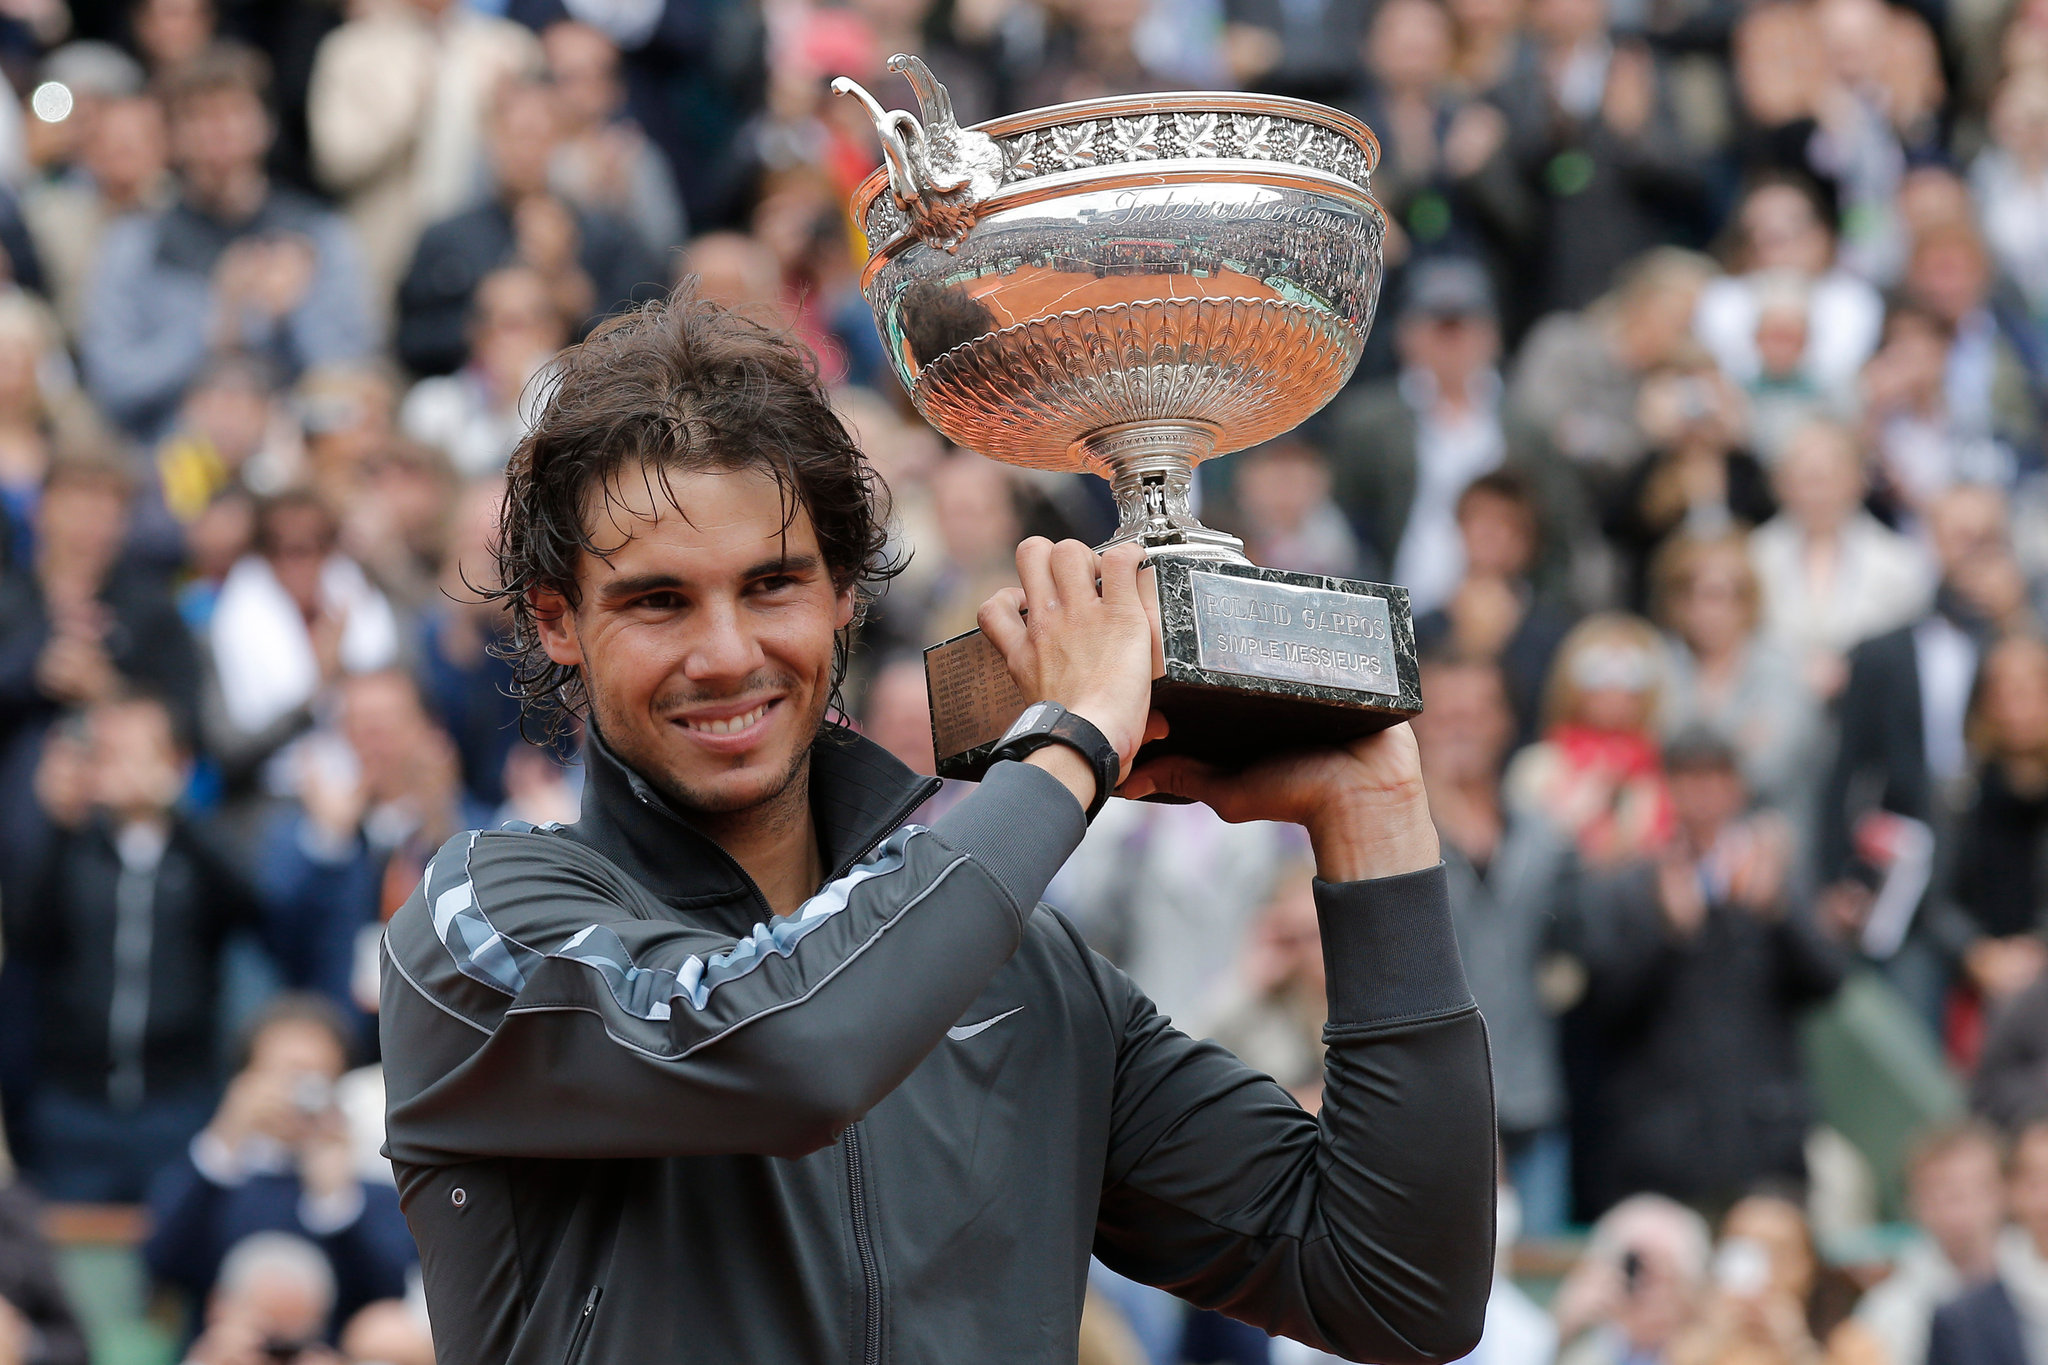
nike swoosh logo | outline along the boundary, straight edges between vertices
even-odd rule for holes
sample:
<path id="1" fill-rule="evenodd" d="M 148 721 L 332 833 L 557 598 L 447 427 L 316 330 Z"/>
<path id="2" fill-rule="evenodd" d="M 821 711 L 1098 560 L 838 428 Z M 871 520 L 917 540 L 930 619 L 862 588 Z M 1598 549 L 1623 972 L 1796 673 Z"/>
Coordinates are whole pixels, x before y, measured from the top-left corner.
<path id="1" fill-rule="evenodd" d="M 972 1038 L 1005 1019 L 1021 1011 L 1025 1007 L 1019 1006 L 1009 1011 L 971 1025 L 950 1027 L 947 1031 L 947 1036 L 954 1041 L 964 1041 Z"/>

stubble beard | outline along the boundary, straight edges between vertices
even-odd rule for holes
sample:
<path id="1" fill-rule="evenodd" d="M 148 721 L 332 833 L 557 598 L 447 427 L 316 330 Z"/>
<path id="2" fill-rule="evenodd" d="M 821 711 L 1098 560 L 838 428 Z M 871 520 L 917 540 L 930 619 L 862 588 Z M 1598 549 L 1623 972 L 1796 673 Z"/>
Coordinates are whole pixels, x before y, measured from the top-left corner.
<path id="1" fill-rule="evenodd" d="M 616 755 L 680 812 L 709 824 L 780 822 L 790 818 L 792 805 L 808 815 L 808 777 L 812 743 L 821 728 L 830 693 L 820 688 L 809 708 L 811 713 L 799 731 L 805 738 L 797 744 L 780 778 L 759 795 L 723 794 L 690 786 L 675 773 L 655 745 L 643 751 L 639 735 L 599 691 L 590 688 L 591 710 L 600 734 Z"/>

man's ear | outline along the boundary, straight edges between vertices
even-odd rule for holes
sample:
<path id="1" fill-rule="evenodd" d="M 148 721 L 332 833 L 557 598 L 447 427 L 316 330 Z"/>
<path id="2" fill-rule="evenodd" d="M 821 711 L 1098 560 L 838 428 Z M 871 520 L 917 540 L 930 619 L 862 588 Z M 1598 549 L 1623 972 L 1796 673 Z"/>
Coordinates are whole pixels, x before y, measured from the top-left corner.
<path id="1" fill-rule="evenodd" d="M 529 591 L 528 601 L 542 646 L 553 663 L 569 667 L 580 667 L 585 659 L 576 630 L 574 613 L 561 593 L 548 589 L 535 588 Z"/>
<path id="2" fill-rule="evenodd" d="M 857 584 L 851 580 L 837 591 L 835 605 L 835 630 L 843 630 L 851 624 L 856 614 L 858 590 Z"/>

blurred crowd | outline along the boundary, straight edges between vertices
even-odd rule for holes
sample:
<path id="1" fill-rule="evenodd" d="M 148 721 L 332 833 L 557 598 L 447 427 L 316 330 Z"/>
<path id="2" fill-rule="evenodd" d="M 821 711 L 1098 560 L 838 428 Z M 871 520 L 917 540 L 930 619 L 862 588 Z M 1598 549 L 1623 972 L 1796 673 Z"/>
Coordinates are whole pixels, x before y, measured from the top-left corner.
<path id="1" fill-rule="evenodd" d="M 562 346 L 677 282 L 801 337 L 884 479 L 910 566 L 872 613 L 845 691 L 854 721 L 914 768 L 933 765 L 920 647 L 968 628 L 1025 534 L 1105 538 L 1114 512 L 1099 480 L 1016 470 L 946 446 L 898 390 L 857 287 L 864 247 L 844 206 L 878 155 L 866 114 L 825 90 L 842 73 L 907 106 L 888 54 L 923 54 L 966 120 L 1109 93 L 1224 86 L 1318 99 L 1363 117 L 1380 137 L 1388 281 L 1366 355 L 1348 389 L 1304 429 L 1201 469 L 1201 513 L 1266 565 L 1400 582 L 1411 590 L 1428 708 L 1417 724 L 1467 972 L 1492 1031 L 1502 1145 L 1502 1272 L 1479 1356 L 1498 1365 L 2048 1365 L 2048 315 L 2048 3 L 2005 0 L 0 0 L 0 476 L 0 1168 L 0 1365 L 77 1365 L 88 1350 L 37 1230 L 36 1200 L 147 1206 L 149 1273 L 176 1303 L 191 1365 L 432 1361 L 408 1237 L 383 1160 L 374 1021 L 378 929 L 453 831 L 576 817 L 577 741 L 524 738 L 485 585 L 503 473 Z M 1224 826 L 1202 808 L 1112 803 L 1050 896 L 1187 1031 L 1217 1038 L 1317 1105 L 1324 990 L 1307 851 L 1286 829 Z M 1102 1362 L 1313 1360 L 1096 1269 L 1084 1353 Z M 1547 1309 L 1508 1278 L 1512 1244 L 1593 1229 Z M 1825 1085 L 1819 1033 L 1870 1061 L 1859 1083 Z M 1845 1269 L 1844 1240 L 1887 1220 L 1904 1234 Z"/>

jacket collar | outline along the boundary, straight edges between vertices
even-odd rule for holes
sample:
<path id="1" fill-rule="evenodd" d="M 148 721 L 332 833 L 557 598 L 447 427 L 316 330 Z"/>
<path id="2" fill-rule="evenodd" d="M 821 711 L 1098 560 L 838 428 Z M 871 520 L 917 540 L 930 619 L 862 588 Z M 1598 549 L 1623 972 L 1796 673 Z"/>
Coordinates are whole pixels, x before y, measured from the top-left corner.
<path id="1" fill-rule="evenodd" d="M 566 833 L 611 859 L 666 904 L 736 933 L 769 917 L 769 908 L 754 882 L 723 848 L 612 751 L 593 726 L 587 730 L 586 775 L 580 818 Z M 828 722 L 811 748 L 810 796 L 827 880 L 836 879 L 909 817 L 941 784 L 915 773 L 875 743 L 838 724 Z"/>

